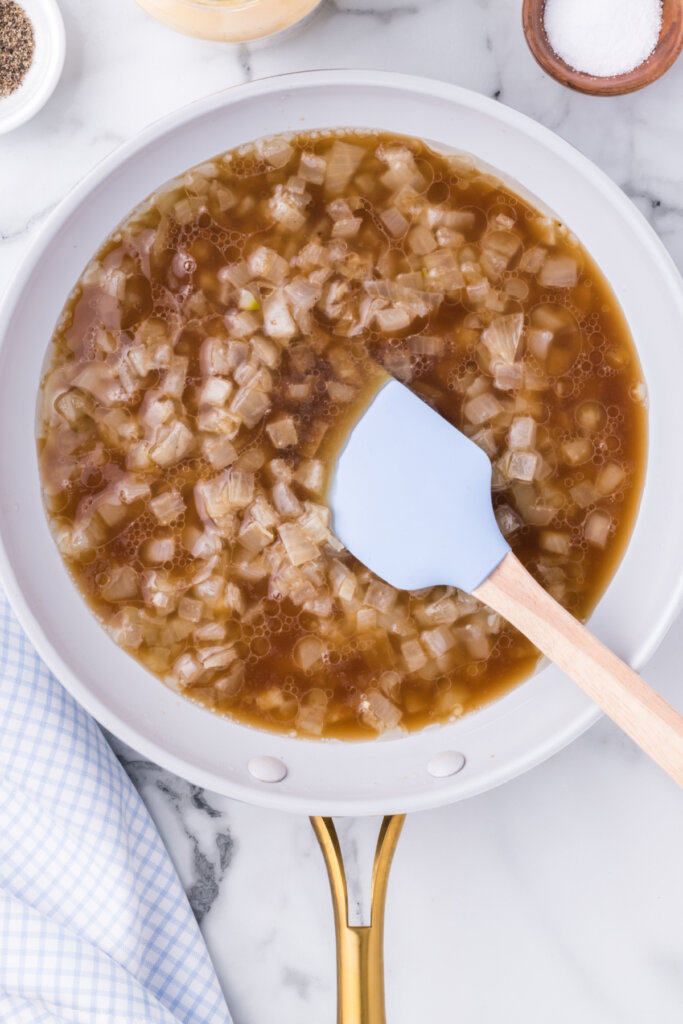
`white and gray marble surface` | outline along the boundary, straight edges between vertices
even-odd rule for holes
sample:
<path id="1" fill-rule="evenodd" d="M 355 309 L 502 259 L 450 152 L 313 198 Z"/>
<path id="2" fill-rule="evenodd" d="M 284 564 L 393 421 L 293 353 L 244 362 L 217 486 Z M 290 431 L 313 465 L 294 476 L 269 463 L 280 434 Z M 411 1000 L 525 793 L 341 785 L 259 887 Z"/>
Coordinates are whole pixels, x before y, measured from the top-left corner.
<path id="1" fill-rule="evenodd" d="M 388 1024 L 501 1024 L 574 1024 L 678 1024 L 683 1014 L 683 800 L 679 791 L 605 720 L 553 760 L 499 790 L 460 805 L 409 817 L 395 860 L 387 913 L 386 965 Z M 54 98 L 32 122 L 0 140 L 0 287 L 4 283 L 45 216 L 77 179 L 120 142 L 178 105 L 249 78 L 315 67 L 376 67 L 437 77 L 477 90 L 531 115 L 577 146 L 622 186 L 652 223 L 683 270 L 683 62 L 642 94 L 603 101 L 572 94 L 544 76 L 526 50 L 520 26 L 521 0 L 327 0 L 306 28 L 273 45 L 231 47 L 182 37 L 156 24 L 130 0 L 61 0 L 69 38 L 65 72 Z M 206 793 L 119 747 L 124 764 L 153 814 L 189 893 L 237 1024 L 323 1024 L 334 1021 L 335 991 L 332 914 L 321 860 L 307 820 L 252 808 Z M 681 670 L 683 623 L 676 625 L 644 673 L 654 686 Z"/>

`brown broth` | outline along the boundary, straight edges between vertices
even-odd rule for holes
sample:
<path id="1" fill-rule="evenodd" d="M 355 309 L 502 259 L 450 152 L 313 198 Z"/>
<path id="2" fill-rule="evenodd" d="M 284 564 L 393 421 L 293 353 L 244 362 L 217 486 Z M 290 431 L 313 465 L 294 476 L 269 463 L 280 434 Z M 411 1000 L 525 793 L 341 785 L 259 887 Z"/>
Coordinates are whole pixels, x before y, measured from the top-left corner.
<path id="1" fill-rule="evenodd" d="M 413 594 L 377 590 L 377 580 L 331 538 L 315 541 L 316 556 L 293 566 L 277 533 L 283 522 L 296 523 L 301 514 L 279 513 L 262 550 L 246 549 L 254 506 L 241 505 L 209 522 L 195 488 L 197 482 L 253 476 L 254 495 L 274 504 L 274 471 L 295 475 L 288 485 L 295 500 L 321 515 L 326 481 L 302 482 L 302 466 L 319 460 L 327 475 L 343 439 L 382 378 L 382 365 L 487 449 L 494 462 L 493 502 L 512 531 L 508 539 L 521 561 L 577 618 L 586 619 L 619 564 L 634 522 L 645 468 L 646 420 L 640 366 L 618 303 L 598 268 L 570 233 L 465 159 L 441 156 L 417 140 L 383 134 L 318 132 L 289 138 L 292 153 L 250 147 L 202 166 L 158 192 L 110 236 L 70 296 L 53 338 L 50 366 L 44 380 L 39 455 L 47 513 L 66 563 L 83 596 L 120 644 L 158 676 L 210 708 L 261 728 L 361 740 L 395 724 L 410 730 L 453 719 L 505 693 L 532 672 L 539 655 L 522 636 L 472 599 L 446 587 Z M 364 150 L 343 195 L 362 224 L 321 285 L 322 294 L 288 339 L 267 337 L 265 309 L 278 284 L 260 277 L 239 285 L 225 277 L 259 246 L 273 247 L 290 266 L 307 242 L 333 249 L 329 186 L 303 182 L 309 197 L 300 227 L 275 222 L 268 200 L 297 173 L 301 152 L 329 155 L 337 139 Z M 230 410 L 238 391 L 251 388 L 252 364 L 262 371 L 268 408 L 253 426 L 238 425 L 230 464 L 217 468 L 208 462 L 205 445 L 222 435 L 203 428 L 208 409 Z M 395 282 L 399 274 L 413 275 L 384 308 L 411 306 L 407 325 L 383 331 L 377 317 L 354 333 L 368 280 Z M 414 153 L 416 199 L 379 181 L 388 170 L 375 151 L 399 144 Z M 491 324 L 523 314 L 520 354 L 502 367 L 481 342 Z M 533 483 L 510 478 L 509 426 L 518 418 L 534 420 L 535 441 L 521 450 L 536 466 Z M 186 424 L 191 435 L 186 455 L 166 467 L 153 462 L 156 440 L 174 422 Z M 453 253 L 463 282 L 438 291 L 428 284 L 435 254 Z M 578 264 L 578 280 L 565 288 L 544 283 L 538 257 Z M 408 204 L 411 229 L 398 240 L 388 232 L 378 214 L 397 203 Z M 227 351 L 247 356 L 232 369 L 206 373 L 207 337 Z M 177 492 L 185 508 L 169 523 L 159 523 L 148 502 L 166 491 Z M 124 504 L 104 500 L 132 476 L 150 486 L 150 494 Z M 278 450 L 265 427 L 285 418 L 296 428 L 296 444 Z M 230 382 L 232 392 L 218 407 L 201 404 L 207 379 Z M 471 401 L 491 394 L 500 410 L 477 425 L 468 419 Z M 303 670 L 301 639 L 318 637 L 325 653 Z M 197 664 L 199 650 L 210 662 L 185 686 L 180 666 L 186 655 Z M 147 403 L 163 390 L 159 407 L 164 424 L 139 426 Z M 157 365 L 132 374 L 130 352 L 158 352 Z M 161 563 L 150 559 L 150 539 L 173 541 L 173 552 Z M 125 566 L 130 594 L 113 600 L 105 595 Z M 218 531 L 216 562 L 191 545 Z M 563 446 L 578 443 L 591 451 L 585 461 L 569 464 Z M 610 517 L 605 547 L 590 541 L 591 531 Z M 356 587 L 348 601 L 334 592 L 347 572 Z M 425 312 L 415 313 L 423 296 L 444 296 Z M 315 265 L 304 260 L 296 273 L 315 278 Z M 455 212 L 451 225 L 430 222 Z M 519 381 L 503 388 L 501 372 Z M 181 383 L 169 384 L 175 366 Z M 196 577 L 206 565 L 209 582 Z"/>

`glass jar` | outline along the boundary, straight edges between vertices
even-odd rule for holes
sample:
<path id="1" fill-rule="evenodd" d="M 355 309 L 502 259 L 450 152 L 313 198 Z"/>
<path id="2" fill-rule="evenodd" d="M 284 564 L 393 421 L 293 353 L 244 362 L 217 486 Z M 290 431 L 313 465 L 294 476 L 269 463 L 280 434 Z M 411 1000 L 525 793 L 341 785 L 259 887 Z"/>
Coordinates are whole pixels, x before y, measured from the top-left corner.
<path id="1" fill-rule="evenodd" d="M 201 38 L 229 42 L 244 42 L 272 35 L 290 27 L 310 13 L 322 0 L 137 0 L 141 7 L 160 21 L 178 31 Z"/>

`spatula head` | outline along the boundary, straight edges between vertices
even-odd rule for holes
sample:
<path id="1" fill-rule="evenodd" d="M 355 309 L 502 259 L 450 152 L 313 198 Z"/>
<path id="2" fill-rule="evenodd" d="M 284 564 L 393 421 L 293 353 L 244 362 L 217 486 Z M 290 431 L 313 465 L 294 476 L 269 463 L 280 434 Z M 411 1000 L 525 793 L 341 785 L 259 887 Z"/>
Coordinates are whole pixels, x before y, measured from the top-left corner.
<path id="1" fill-rule="evenodd" d="M 411 590 L 448 583 L 471 593 L 495 568 L 510 550 L 495 521 L 491 501 L 491 463 L 484 452 L 399 382 L 392 381 L 383 386 L 352 431 L 337 463 L 330 492 L 334 532 L 351 552 L 373 572 L 396 587 Z"/>

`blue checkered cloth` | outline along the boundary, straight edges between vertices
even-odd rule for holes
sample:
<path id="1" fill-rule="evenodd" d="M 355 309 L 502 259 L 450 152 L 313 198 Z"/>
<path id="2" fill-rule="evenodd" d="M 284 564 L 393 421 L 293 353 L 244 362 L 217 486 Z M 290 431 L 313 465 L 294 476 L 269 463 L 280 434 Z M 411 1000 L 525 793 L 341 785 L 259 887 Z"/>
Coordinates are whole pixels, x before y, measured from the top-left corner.
<path id="1" fill-rule="evenodd" d="M 0 1022 L 20 1024 L 230 1024 L 230 1018 L 203 940 L 171 861 L 144 806 L 94 721 L 74 702 L 39 659 L 18 624 L 0 590 Z"/>

